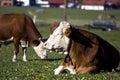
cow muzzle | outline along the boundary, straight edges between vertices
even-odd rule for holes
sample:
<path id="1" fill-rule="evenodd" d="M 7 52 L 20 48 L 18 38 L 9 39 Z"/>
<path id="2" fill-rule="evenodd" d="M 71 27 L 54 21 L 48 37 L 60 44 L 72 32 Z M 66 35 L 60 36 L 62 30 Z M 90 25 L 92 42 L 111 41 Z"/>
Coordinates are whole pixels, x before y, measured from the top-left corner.
<path id="1" fill-rule="evenodd" d="M 50 48 L 50 44 L 46 42 L 43 44 L 44 49 L 45 48 L 48 49 L 52 49 L 52 45 Z"/>
<path id="2" fill-rule="evenodd" d="M 43 45 L 44 48 L 51 50 L 58 49 L 58 46 L 55 45 L 47 42 L 46 41 Z"/>

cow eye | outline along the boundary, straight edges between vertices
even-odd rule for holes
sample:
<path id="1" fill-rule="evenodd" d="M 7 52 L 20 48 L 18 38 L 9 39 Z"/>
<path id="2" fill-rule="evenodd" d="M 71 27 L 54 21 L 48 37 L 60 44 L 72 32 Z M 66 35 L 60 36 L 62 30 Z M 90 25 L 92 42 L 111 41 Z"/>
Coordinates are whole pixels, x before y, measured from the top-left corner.
<path id="1" fill-rule="evenodd" d="M 61 33 L 56 33 L 58 34 L 53 34 L 52 37 L 55 38 L 62 37 Z"/>
<path id="2" fill-rule="evenodd" d="M 61 33 L 56 34 L 59 35 L 61 35 Z"/>

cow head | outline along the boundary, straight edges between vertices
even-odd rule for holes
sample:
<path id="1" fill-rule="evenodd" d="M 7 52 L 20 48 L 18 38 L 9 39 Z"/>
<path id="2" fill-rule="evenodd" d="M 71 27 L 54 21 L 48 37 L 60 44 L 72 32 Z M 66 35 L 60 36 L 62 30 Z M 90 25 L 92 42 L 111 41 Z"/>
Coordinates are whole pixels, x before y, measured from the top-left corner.
<path id="1" fill-rule="evenodd" d="M 70 39 L 68 38 L 69 34 L 69 30 L 68 29 L 70 28 L 70 24 L 69 23 L 65 21 L 60 21 L 62 22 L 56 22 L 52 25 L 51 29 L 51 33 L 49 38 L 48 39 L 44 44 L 44 47 L 48 49 L 60 49 L 67 50 L 67 49 L 69 42 Z"/>
<path id="2" fill-rule="evenodd" d="M 84 45 L 88 47 L 92 47 L 92 44 L 90 43 L 94 43 L 93 42 L 81 33 L 80 34 L 79 29 L 77 29 L 71 26 L 68 22 L 64 21 L 60 21 L 62 22 L 57 23 L 59 22 L 55 22 L 52 26 L 51 28 L 51 32 L 50 36 L 46 42 L 44 43 L 44 47 L 48 49 L 60 49 L 67 50 L 70 42 L 70 40 L 72 40 L 76 42 Z"/>
<path id="3" fill-rule="evenodd" d="M 38 56 L 42 59 L 47 59 L 48 58 L 46 49 L 43 47 L 43 42 L 41 41 L 39 45 L 35 46 L 32 46 Z"/>

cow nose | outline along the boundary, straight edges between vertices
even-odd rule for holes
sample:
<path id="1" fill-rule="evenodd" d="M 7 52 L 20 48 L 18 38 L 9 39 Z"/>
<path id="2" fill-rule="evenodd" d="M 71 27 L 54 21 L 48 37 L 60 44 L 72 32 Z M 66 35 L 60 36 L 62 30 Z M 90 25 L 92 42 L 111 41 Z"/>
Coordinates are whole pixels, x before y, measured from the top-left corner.
<path id="1" fill-rule="evenodd" d="M 44 48 L 47 48 L 48 47 L 48 43 L 45 42 L 43 45 Z"/>
<path id="2" fill-rule="evenodd" d="M 53 48 L 53 44 L 52 46 L 49 42 L 45 42 L 43 45 L 44 48 L 48 49 L 52 49 Z"/>

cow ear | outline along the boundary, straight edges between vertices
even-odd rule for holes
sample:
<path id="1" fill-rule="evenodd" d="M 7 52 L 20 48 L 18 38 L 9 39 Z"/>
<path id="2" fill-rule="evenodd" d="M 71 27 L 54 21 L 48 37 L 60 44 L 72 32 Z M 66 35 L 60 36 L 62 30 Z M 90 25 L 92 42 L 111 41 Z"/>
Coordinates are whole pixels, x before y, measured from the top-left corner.
<path id="1" fill-rule="evenodd" d="M 36 40 L 32 41 L 32 43 L 33 46 L 37 46 L 41 43 L 40 42 L 39 40 Z"/>
<path id="2" fill-rule="evenodd" d="M 70 37 L 71 31 L 70 27 L 69 29 L 68 27 L 65 31 L 65 35 L 68 37 Z"/>

